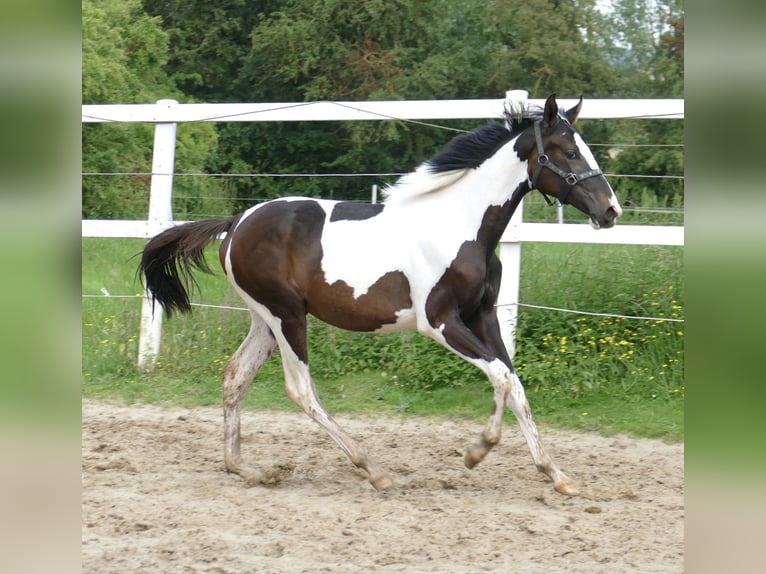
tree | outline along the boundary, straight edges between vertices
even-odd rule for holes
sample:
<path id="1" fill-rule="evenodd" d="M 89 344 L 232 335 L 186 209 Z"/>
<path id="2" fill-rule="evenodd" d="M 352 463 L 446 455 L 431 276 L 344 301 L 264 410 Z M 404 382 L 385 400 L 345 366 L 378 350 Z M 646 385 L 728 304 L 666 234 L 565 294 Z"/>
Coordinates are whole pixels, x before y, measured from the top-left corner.
<path id="1" fill-rule="evenodd" d="M 468 52 L 449 44 L 466 40 L 466 36 L 455 33 L 455 28 L 466 23 L 444 18 L 446 2 L 367 0 L 351 3 L 339 0 L 304 0 L 286 4 L 256 26 L 252 33 L 252 50 L 243 65 L 242 74 L 262 100 L 294 101 L 474 97 L 482 94 L 474 70 L 480 69 L 480 54 L 468 65 Z M 268 172 L 291 171 L 316 172 L 406 172 L 432 154 L 454 134 L 405 122 L 343 122 L 336 124 L 309 123 L 274 126 L 248 126 L 242 130 L 259 143 L 255 153 L 245 159 L 255 170 Z M 369 181 L 324 178 L 310 183 L 300 192 L 351 199 L 367 198 L 369 194 Z M 281 194 L 277 185 L 266 193 Z"/>
<path id="2" fill-rule="evenodd" d="M 254 27 L 269 14 L 286 2 L 278 0 L 218 0 L 214 3 L 207 0 L 143 0 L 142 4 L 146 13 L 160 18 L 163 30 L 167 33 L 170 48 L 165 69 L 178 88 L 202 101 L 215 102 L 244 102 L 253 101 L 251 87 L 242 76 L 243 63 L 251 51 L 251 33 Z"/>
<path id="3" fill-rule="evenodd" d="M 681 0 L 615 0 L 610 24 L 615 31 L 615 46 L 612 53 L 616 55 L 624 72 L 620 90 L 624 97 L 651 98 L 682 98 L 684 82 L 684 12 Z M 626 205 L 636 204 L 646 206 L 654 201 L 660 207 L 681 206 L 683 201 L 683 179 L 662 179 L 666 176 L 682 176 L 684 171 L 683 146 L 665 147 L 674 144 L 683 144 L 683 120 L 654 120 L 638 119 L 618 121 L 616 128 L 625 142 L 647 147 L 631 147 L 613 150 L 617 153 L 605 168 L 614 173 L 650 175 L 658 179 L 639 178 L 618 180 L 619 195 Z"/>
<path id="4" fill-rule="evenodd" d="M 508 88 L 526 88 L 539 98 L 554 90 L 566 95 L 607 96 L 613 76 L 601 51 L 603 45 L 593 0 L 564 3 L 544 0 L 530 0 L 530 5 L 480 0 L 361 0 L 353 3 L 340 0 L 293 0 L 247 3 L 242 0 L 227 0 L 213 4 L 199 0 L 143 0 L 148 13 L 163 16 L 163 25 L 172 40 L 167 72 L 193 96 L 211 101 L 286 101 L 459 98 L 501 97 Z M 282 124 L 217 124 L 220 144 L 214 170 L 228 173 L 405 172 L 438 151 L 455 133 L 404 122 L 286 123 Z M 237 196 L 251 200 L 295 193 L 361 199 L 368 196 L 370 180 L 329 178 L 302 180 L 298 189 L 294 179 L 236 178 Z M 451 127 L 474 128 L 477 122 L 442 122 Z"/>
<path id="5" fill-rule="evenodd" d="M 605 50 L 609 41 L 604 17 L 595 7 L 595 0 L 580 0 L 573 2 L 563 2 L 555 0 L 527 0 L 523 2 L 509 2 L 502 0 L 492 0 L 486 13 L 487 24 L 492 30 L 493 49 L 489 69 L 493 71 L 494 83 L 499 91 L 510 87 L 523 88 L 538 97 L 555 92 L 563 96 L 608 97 L 614 94 L 616 87 L 615 75 Z"/>
<path id="6" fill-rule="evenodd" d="M 667 88 L 667 75 L 674 75 L 673 58 L 659 59 L 653 35 L 641 31 L 670 29 L 656 18 L 679 14 L 675 0 L 662 0 L 663 14 L 643 9 L 649 0 L 615 0 L 615 12 L 603 14 L 596 8 L 596 0 L 528 0 L 522 3 L 497 0 L 358 0 L 277 0 L 253 2 L 229 0 L 213 3 L 202 0 L 142 0 L 147 13 L 160 16 L 170 42 L 165 72 L 191 96 L 208 101 L 298 102 L 316 100 L 427 99 L 500 97 L 510 88 L 526 88 L 532 97 L 544 97 L 553 91 L 564 97 L 647 97 Z M 402 121 L 384 122 L 216 123 L 220 146 L 208 169 L 223 173 L 299 173 L 404 172 L 436 153 L 455 133 Z M 248 202 L 292 193 L 349 199 L 365 199 L 369 193 L 370 179 L 338 178 L 257 178 L 229 178 L 237 196 Z M 615 141 L 610 134 L 616 123 L 582 122 L 587 140 L 606 142 Z M 653 132 L 629 123 L 621 126 L 619 140 L 653 137 Z M 648 65 L 666 77 L 647 86 L 643 79 Z M 477 122 L 438 122 L 456 128 L 472 129 Z M 631 157 L 632 151 L 615 159 L 599 158 L 604 165 Z M 621 173 L 635 173 L 636 165 L 620 167 Z"/>
<path id="7" fill-rule="evenodd" d="M 159 19 L 143 14 L 139 0 L 84 0 L 82 18 L 82 103 L 147 103 L 162 98 L 187 99 L 173 84 L 164 69 L 168 52 L 168 35 L 162 30 Z M 82 205 L 83 217 L 98 218 L 145 218 L 148 210 L 148 186 L 150 178 L 153 134 L 153 126 L 141 124 L 82 124 L 82 168 L 84 173 L 127 173 L 127 176 L 83 176 Z M 179 126 L 177 138 L 176 171 L 201 172 L 215 149 L 216 137 L 215 127 L 207 124 L 187 124 Z M 176 181 L 176 195 L 179 199 L 173 203 L 178 215 L 183 215 L 191 209 L 199 209 L 207 184 L 195 178 L 181 178 Z"/>

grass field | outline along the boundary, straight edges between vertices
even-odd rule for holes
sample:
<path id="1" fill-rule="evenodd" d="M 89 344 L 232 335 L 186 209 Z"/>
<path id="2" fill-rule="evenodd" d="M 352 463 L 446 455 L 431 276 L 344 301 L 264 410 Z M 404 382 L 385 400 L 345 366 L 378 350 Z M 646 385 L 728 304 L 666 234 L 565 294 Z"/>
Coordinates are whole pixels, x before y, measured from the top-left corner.
<path id="1" fill-rule="evenodd" d="M 522 307 L 514 363 L 525 385 L 536 420 L 552 425 L 677 440 L 683 437 L 684 376 L 683 323 L 587 316 Z M 144 240 L 82 239 L 82 294 L 82 310 L 82 370 L 84 395 L 126 402 L 207 405 L 220 403 L 219 372 L 248 331 L 249 319 L 247 312 L 197 307 L 193 314 L 164 322 L 161 356 L 153 373 L 144 373 L 136 368 L 141 289 L 134 272 Z M 431 341 L 413 333 L 375 336 L 339 331 L 313 320 L 310 325 L 311 366 L 322 399 L 329 411 L 378 412 L 467 417 L 484 421 L 490 412 L 492 388 L 480 372 Z M 531 304 L 624 315 L 683 318 L 683 259 L 682 248 L 553 244 L 525 244 L 523 248 L 521 302 Z M 253 408 L 296 409 L 284 395 L 281 369 L 277 352 L 257 377 L 244 403 Z M 214 276 L 198 275 L 201 290 L 193 300 L 210 304 L 243 307 L 221 272 Z M 102 298 L 103 291 L 128 298 Z M 213 250 L 208 260 L 217 265 Z"/>

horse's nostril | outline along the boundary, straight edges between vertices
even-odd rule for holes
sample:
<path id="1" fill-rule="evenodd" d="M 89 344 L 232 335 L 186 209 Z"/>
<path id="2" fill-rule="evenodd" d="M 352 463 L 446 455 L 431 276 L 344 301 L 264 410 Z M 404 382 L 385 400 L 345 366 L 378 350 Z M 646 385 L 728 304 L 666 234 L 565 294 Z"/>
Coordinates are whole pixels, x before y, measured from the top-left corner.
<path id="1" fill-rule="evenodd" d="M 606 210 L 605 215 L 608 221 L 612 221 L 616 219 L 620 216 L 619 215 L 618 211 L 613 207 L 615 206 L 611 206 Z"/>

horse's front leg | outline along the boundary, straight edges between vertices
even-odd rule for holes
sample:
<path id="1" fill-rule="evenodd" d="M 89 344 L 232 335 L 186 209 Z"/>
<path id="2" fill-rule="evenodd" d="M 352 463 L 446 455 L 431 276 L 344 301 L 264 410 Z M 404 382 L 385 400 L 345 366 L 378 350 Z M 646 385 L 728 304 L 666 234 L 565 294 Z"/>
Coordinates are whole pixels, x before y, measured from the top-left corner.
<path id="1" fill-rule="evenodd" d="M 507 405 L 516 417 L 537 468 L 553 480 L 555 489 L 561 493 L 571 495 L 578 494 L 574 484 L 553 462 L 542 446 L 522 384 L 514 371 L 502 340 L 496 315 L 487 304 L 470 318 L 467 326 L 456 314 L 447 319 L 439 331 L 445 338 L 445 346 L 482 370 L 491 382 L 494 390 L 493 405 L 489 420 L 478 442 L 468 448 L 463 459 L 469 469 L 480 463 L 501 439 L 504 409 Z"/>
<path id="2" fill-rule="evenodd" d="M 463 462 L 468 468 L 472 468 L 484 459 L 489 452 L 501 440 L 504 408 L 512 387 L 509 367 L 494 352 L 491 346 L 484 339 L 482 331 L 469 328 L 461 319 L 455 311 L 434 322 L 435 328 L 429 335 L 451 351 L 482 370 L 492 383 L 494 391 L 493 406 L 489 420 L 477 443 L 467 448 Z"/>
<path id="3" fill-rule="evenodd" d="M 537 427 L 532 417 L 530 407 L 521 382 L 515 372 L 511 371 L 511 391 L 507 396 L 506 403 L 508 407 L 515 415 L 531 453 L 534 462 L 538 470 L 548 476 L 554 483 L 555 490 L 563 494 L 572 496 L 577 495 L 578 491 L 573 482 L 565 473 L 558 468 L 544 449 L 540 440 Z"/>
<path id="4" fill-rule="evenodd" d="M 481 434 L 478 442 L 467 448 L 464 458 L 464 463 L 467 468 L 471 469 L 485 458 L 492 448 L 500 442 L 502 431 L 504 407 L 510 388 L 503 374 L 508 369 L 496 358 L 493 362 L 481 361 L 478 366 L 485 372 L 492 383 L 494 391 L 492 410 L 486 427 Z"/>
<path id="5" fill-rule="evenodd" d="M 494 390 L 494 400 L 491 414 L 486 428 L 482 433 L 478 442 L 467 449 L 464 459 L 466 467 L 472 468 L 481 461 L 500 440 L 502 425 L 502 416 L 506 405 L 510 408 L 516 417 L 537 469 L 548 476 L 554 483 L 554 489 L 563 494 L 570 495 L 578 494 L 573 482 L 554 463 L 542 445 L 537 427 L 532 417 L 530 407 L 522 385 L 517 375 L 499 358 L 485 365 L 480 365 L 492 383 Z"/>

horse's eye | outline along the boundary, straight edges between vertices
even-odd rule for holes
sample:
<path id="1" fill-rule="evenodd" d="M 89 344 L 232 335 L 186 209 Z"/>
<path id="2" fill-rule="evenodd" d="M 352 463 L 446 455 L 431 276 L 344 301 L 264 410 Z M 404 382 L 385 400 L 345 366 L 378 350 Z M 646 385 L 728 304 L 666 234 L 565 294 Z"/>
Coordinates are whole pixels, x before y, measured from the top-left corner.
<path id="1" fill-rule="evenodd" d="M 569 150 L 565 152 L 567 158 L 571 160 L 575 159 L 579 156 L 578 155 L 576 150 Z"/>

